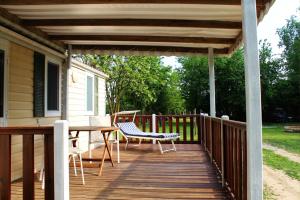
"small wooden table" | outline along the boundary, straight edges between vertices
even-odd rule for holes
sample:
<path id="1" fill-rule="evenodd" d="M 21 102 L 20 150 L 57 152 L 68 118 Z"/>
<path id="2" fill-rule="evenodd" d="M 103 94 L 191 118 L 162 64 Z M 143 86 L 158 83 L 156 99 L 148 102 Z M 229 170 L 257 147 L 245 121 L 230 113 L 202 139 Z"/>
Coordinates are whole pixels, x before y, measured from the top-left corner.
<path id="1" fill-rule="evenodd" d="M 106 155 L 106 149 L 109 155 L 109 159 L 113 167 L 114 165 L 114 164 L 110 150 L 109 146 L 108 145 L 108 140 L 111 133 L 115 131 L 119 131 L 119 128 L 115 127 L 108 127 L 90 126 L 70 126 L 69 128 L 69 132 L 76 132 L 76 137 L 78 137 L 80 132 L 84 131 L 85 132 L 97 131 L 101 133 L 104 139 L 105 147 L 103 151 L 103 155 L 101 159 L 84 158 L 83 160 L 86 161 L 101 161 L 100 167 L 98 175 L 101 176 Z"/>

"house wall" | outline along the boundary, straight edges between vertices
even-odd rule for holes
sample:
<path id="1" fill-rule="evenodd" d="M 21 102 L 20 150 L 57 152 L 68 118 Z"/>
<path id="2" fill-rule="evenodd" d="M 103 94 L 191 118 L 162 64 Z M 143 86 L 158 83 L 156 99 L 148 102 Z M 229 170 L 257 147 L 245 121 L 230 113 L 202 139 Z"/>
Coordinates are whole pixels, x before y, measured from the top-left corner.
<path id="1" fill-rule="evenodd" d="M 35 118 L 33 115 L 33 72 L 34 68 L 33 63 L 33 56 L 34 50 L 29 48 L 13 42 L 9 42 L 8 72 L 7 109 L 7 126 L 16 126 L 49 125 L 54 123 L 54 121 L 60 119 L 60 117 L 51 117 Z M 22 154 L 22 136 L 12 136 L 12 147 L 11 164 L 12 170 L 12 181 L 22 177 L 22 167 L 23 163 Z M 34 139 L 35 141 L 35 166 L 36 170 L 40 169 L 43 157 L 43 137 L 36 135 Z"/>
<path id="2" fill-rule="evenodd" d="M 90 125 L 89 120 L 91 116 L 95 116 L 97 114 L 91 114 L 86 111 L 86 78 L 87 74 L 99 77 L 98 78 L 98 116 L 105 116 L 106 112 L 105 107 L 105 95 L 106 97 L 105 88 L 105 79 L 102 77 L 90 71 L 80 67 L 80 65 L 73 63 L 69 73 L 69 81 L 68 85 L 69 93 L 69 101 L 68 99 L 69 107 L 69 121 L 70 125 L 78 126 L 83 125 Z M 89 150 L 88 149 L 88 132 L 81 132 L 79 136 L 80 138 L 80 148 L 85 151 Z M 95 107 L 94 110 L 95 112 Z"/>

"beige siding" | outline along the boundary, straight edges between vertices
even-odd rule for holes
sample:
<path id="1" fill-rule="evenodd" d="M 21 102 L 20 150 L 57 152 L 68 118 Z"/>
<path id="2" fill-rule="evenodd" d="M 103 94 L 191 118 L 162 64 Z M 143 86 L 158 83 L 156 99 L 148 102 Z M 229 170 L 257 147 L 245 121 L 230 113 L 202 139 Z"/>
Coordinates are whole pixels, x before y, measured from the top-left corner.
<path id="1" fill-rule="evenodd" d="M 70 75 L 68 87 L 69 87 L 69 119 L 70 125 L 89 125 L 89 119 L 92 115 L 87 113 L 86 108 L 86 78 L 87 74 L 96 76 L 91 72 L 86 71 L 88 70 L 78 68 L 73 66 L 70 71 Z M 100 116 L 105 116 L 105 80 L 99 77 L 98 82 L 98 111 Z M 80 133 L 80 148 L 83 150 L 88 150 L 88 133 Z"/>
<path id="2" fill-rule="evenodd" d="M 47 118 L 42 118 L 38 119 L 33 117 L 33 68 L 33 51 L 31 50 L 13 43 L 10 43 L 10 55 L 9 62 L 8 103 L 8 114 L 7 118 L 8 126 L 17 126 L 38 125 L 36 124 L 45 125 L 52 124 L 55 120 L 59 119 L 57 117 Z M 22 177 L 22 136 L 12 136 L 12 180 Z M 36 169 L 39 169 L 43 158 L 43 147 L 42 136 L 35 136 L 35 163 Z"/>

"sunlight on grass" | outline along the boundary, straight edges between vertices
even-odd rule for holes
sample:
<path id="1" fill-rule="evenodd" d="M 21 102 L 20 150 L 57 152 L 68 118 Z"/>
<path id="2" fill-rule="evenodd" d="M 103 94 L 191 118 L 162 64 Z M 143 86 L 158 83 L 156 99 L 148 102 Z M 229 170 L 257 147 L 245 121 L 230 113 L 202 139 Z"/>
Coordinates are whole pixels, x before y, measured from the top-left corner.
<path id="1" fill-rule="evenodd" d="M 300 133 L 288 133 L 284 132 L 284 130 L 283 125 L 275 124 L 277 125 L 270 126 L 263 128 L 263 142 L 277 147 L 282 148 L 290 152 L 300 154 Z"/>

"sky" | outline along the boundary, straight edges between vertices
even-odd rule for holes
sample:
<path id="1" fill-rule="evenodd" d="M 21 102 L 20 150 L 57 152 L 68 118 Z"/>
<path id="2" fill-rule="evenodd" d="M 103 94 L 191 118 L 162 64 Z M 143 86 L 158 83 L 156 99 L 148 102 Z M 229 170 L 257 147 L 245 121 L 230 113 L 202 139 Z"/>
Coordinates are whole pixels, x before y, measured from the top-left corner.
<path id="1" fill-rule="evenodd" d="M 267 39 L 271 44 L 272 49 L 274 54 L 279 54 L 283 51 L 278 46 L 279 38 L 277 34 L 276 33 L 277 29 L 282 27 L 286 24 L 286 20 L 290 18 L 293 15 L 300 17 L 300 12 L 296 10 L 300 7 L 300 0 L 276 0 L 272 7 L 270 9 L 268 13 L 260 23 L 259 22 L 258 29 L 258 40 L 260 40 Z M 164 56 L 163 61 L 165 65 L 169 65 L 175 68 L 180 66 L 175 56 L 170 56 L 172 57 L 165 57 Z"/>

